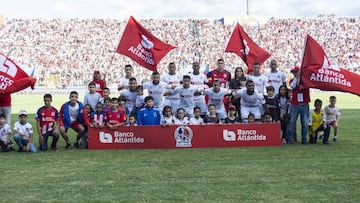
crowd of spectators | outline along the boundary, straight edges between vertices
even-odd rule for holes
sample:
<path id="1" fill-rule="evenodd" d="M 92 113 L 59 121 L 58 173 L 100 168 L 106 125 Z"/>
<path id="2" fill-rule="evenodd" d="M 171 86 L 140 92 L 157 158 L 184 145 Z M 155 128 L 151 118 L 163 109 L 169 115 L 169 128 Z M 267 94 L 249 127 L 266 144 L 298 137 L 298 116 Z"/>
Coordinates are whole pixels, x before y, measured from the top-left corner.
<path id="1" fill-rule="evenodd" d="M 134 63 L 130 58 L 114 53 L 126 25 L 127 20 L 105 19 L 6 19 L 5 24 L 0 27 L 0 51 L 18 63 L 35 69 L 35 76 L 38 81 L 37 85 L 45 85 L 49 79 L 55 82 L 55 87 L 78 86 L 87 85 L 92 79 L 94 70 L 98 70 L 102 73 L 107 73 L 106 79 L 109 87 L 114 86 L 123 75 L 125 64 L 133 64 L 135 77 L 140 81 L 147 81 L 152 74 L 147 70 Z M 279 19 L 271 18 L 263 25 L 250 25 L 242 24 L 243 28 L 256 43 L 270 53 L 273 59 L 277 60 L 279 65 L 278 69 L 286 73 L 295 65 L 300 65 L 302 58 L 302 52 L 306 35 L 309 34 L 321 44 L 329 58 L 330 62 L 355 72 L 359 72 L 360 26 L 360 17 L 335 17 L 304 18 L 298 19 Z M 168 62 L 175 62 L 179 72 L 186 72 L 190 69 L 193 61 L 199 61 L 202 69 L 215 69 L 217 58 L 224 58 L 227 69 L 233 71 L 238 66 L 246 66 L 236 54 L 223 53 L 233 30 L 234 25 L 225 25 L 215 20 L 181 19 L 148 19 L 139 21 L 143 26 L 160 39 L 178 47 L 165 56 L 158 66 L 159 74 L 166 74 Z M 271 60 L 267 60 L 264 67 L 268 68 Z"/>

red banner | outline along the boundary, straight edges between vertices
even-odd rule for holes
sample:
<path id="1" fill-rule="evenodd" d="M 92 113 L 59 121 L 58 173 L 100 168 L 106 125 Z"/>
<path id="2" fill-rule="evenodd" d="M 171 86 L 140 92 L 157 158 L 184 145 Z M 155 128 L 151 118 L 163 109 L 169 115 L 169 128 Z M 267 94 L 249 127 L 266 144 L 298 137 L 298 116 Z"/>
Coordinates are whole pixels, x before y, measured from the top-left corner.
<path id="1" fill-rule="evenodd" d="M 360 96 L 360 86 L 358 84 L 360 80 L 360 75 L 335 66 L 332 66 L 328 60 L 327 56 L 322 48 L 312 37 L 308 35 L 307 38 L 304 53 L 301 69 L 301 82 L 305 87 L 312 88 L 316 88 L 321 90 L 330 91 L 336 91 L 349 92 Z"/>
<path id="2" fill-rule="evenodd" d="M 29 77 L 21 68 L 10 59 L 6 56 L 1 53 L 0 54 L 0 94 L 4 94 L 17 92 L 24 89 L 30 86 L 33 90 L 36 80 L 37 79 Z"/>
<path id="3" fill-rule="evenodd" d="M 148 69 L 153 71 L 157 71 L 157 65 L 166 54 L 170 51 L 176 47 L 165 43 L 160 40 L 153 35 L 142 26 L 131 16 L 125 29 L 117 48 L 116 52 L 120 54 L 126 55 L 144 67 Z"/>
<path id="4" fill-rule="evenodd" d="M 271 55 L 266 51 L 264 50 L 255 43 L 253 41 L 247 34 L 240 25 L 241 24 L 237 23 L 231 36 L 227 46 L 225 50 L 225 52 L 231 52 L 236 54 L 240 57 L 241 57 L 245 64 L 247 65 L 248 69 L 247 73 L 250 73 L 254 70 L 252 70 L 254 62 L 258 62 L 260 65 L 264 63 Z"/>
<path id="5" fill-rule="evenodd" d="M 120 127 L 116 130 L 112 131 L 106 128 L 102 129 L 89 128 L 89 149 L 152 149 L 175 148 L 198 148 L 221 147 L 263 146 L 281 146 L 280 129 L 280 123 L 272 123 L 270 124 L 250 124 L 198 125 L 176 126 L 176 125 L 167 127 L 155 126 L 128 126 Z"/>

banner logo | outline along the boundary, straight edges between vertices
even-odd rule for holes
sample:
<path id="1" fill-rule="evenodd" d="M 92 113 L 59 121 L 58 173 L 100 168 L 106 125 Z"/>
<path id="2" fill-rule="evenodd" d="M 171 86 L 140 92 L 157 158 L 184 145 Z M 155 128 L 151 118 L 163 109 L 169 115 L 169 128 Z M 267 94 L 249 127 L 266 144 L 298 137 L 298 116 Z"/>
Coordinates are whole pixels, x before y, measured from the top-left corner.
<path id="1" fill-rule="evenodd" d="M 237 134 L 233 131 L 232 131 L 225 129 L 223 131 L 223 139 L 226 141 L 265 141 L 267 140 L 267 136 L 266 135 L 258 134 L 256 130 L 254 129 L 247 130 L 239 129 L 237 130 Z"/>
<path id="2" fill-rule="evenodd" d="M 191 128 L 187 126 L 180 126 L 176 128 L 174 132 L 174 137 L 176 141 L 176 147 L 192 147 L 192 143 L 191 142 L 193 137 L 193 133 Z"/>
<path id="3" fill-rule="evenodd" d="M 99 139 L 101 143 L 113 143 L 113 138 L 111 134 L 110 133 L 100 132 L 99 135 Z"/>

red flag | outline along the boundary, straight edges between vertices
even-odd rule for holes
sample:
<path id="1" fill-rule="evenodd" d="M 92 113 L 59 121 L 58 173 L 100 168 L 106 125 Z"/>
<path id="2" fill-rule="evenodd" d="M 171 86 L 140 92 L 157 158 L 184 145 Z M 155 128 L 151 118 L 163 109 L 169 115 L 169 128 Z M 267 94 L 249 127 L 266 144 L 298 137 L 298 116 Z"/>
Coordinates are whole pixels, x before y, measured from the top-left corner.
<path id="1" fill-rule="evenodd" d="M 303 59 L 301 67 L 302 70 L 301 75 L 301 81 L 303 85 L 309 88 L 315 88 L 327 91 L 336 91 L 349 92 L 360 96 L 360 86 L 355 84 L 358 84 L 360 80 L 360 75 L 335 66 L 330 65 L 327 56 L 321 46 L 308 34 L 306 42 Z"/>
<path id="2" fill-rule="evenodd" d="M 10 59 L 6 56 L 1 53 L 0 54 L 0 94 L 13 93 L 24 89 L 30 86 L 33 90 L 36 80 L 37 79 L 29 77 L 23 70 Z"/>
<path id="3" fill-rule="evenodd" d="M 153 71 L 157 71 L 157 65 L 164 56 L 170 51 L 176 47 L 165 43 L 160 40 L 153 35 L 143 27 L 131 16 L 130 17 L 128 23 L 121 38 L 116 51 L 117 53 L 125 55 L 129 57 L 144 67 L 148 69 Z"/>
<path id="4" fill-rule="evenodd" d="M 254 62 L 258 62 L 260 65 L 263 64 L 265 60 L 269 58 L 271 56 L 268 52 L 264 50 L 252 41 L 252 40 L 243 29 L 240 25 L 241 24 L 237 23 L 231 36 L 227 46 L 225 50 L 225 52 L 231 52 L 236 54 L 241 57 L 245 64 L 247 65 L 248 69 L 247 73 L 251 73 Z"/>

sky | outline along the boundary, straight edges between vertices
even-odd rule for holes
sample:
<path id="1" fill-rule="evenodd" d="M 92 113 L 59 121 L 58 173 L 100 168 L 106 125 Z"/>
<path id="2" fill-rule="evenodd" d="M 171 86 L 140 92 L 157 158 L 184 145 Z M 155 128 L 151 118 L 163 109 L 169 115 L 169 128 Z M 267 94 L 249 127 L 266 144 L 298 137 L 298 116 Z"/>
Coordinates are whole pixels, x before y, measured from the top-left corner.
<path id="1" fill-rule="evenodd" d="M 229 16 L 243 16 L 247 14 L 247 0 L 149 0 L 51 0 L 1 0 L 0 13 L 7 18 L 105 18 L 128 19 L 130 15 L 140 19 L 175 18 L 207 18 L 216 19 Z M 315 17 L 319 15 L 356 16 L 360 16 L 360 1 L 350 0 L 249 0 L 250 15 L 280 18 L 288 18 Z"/>

